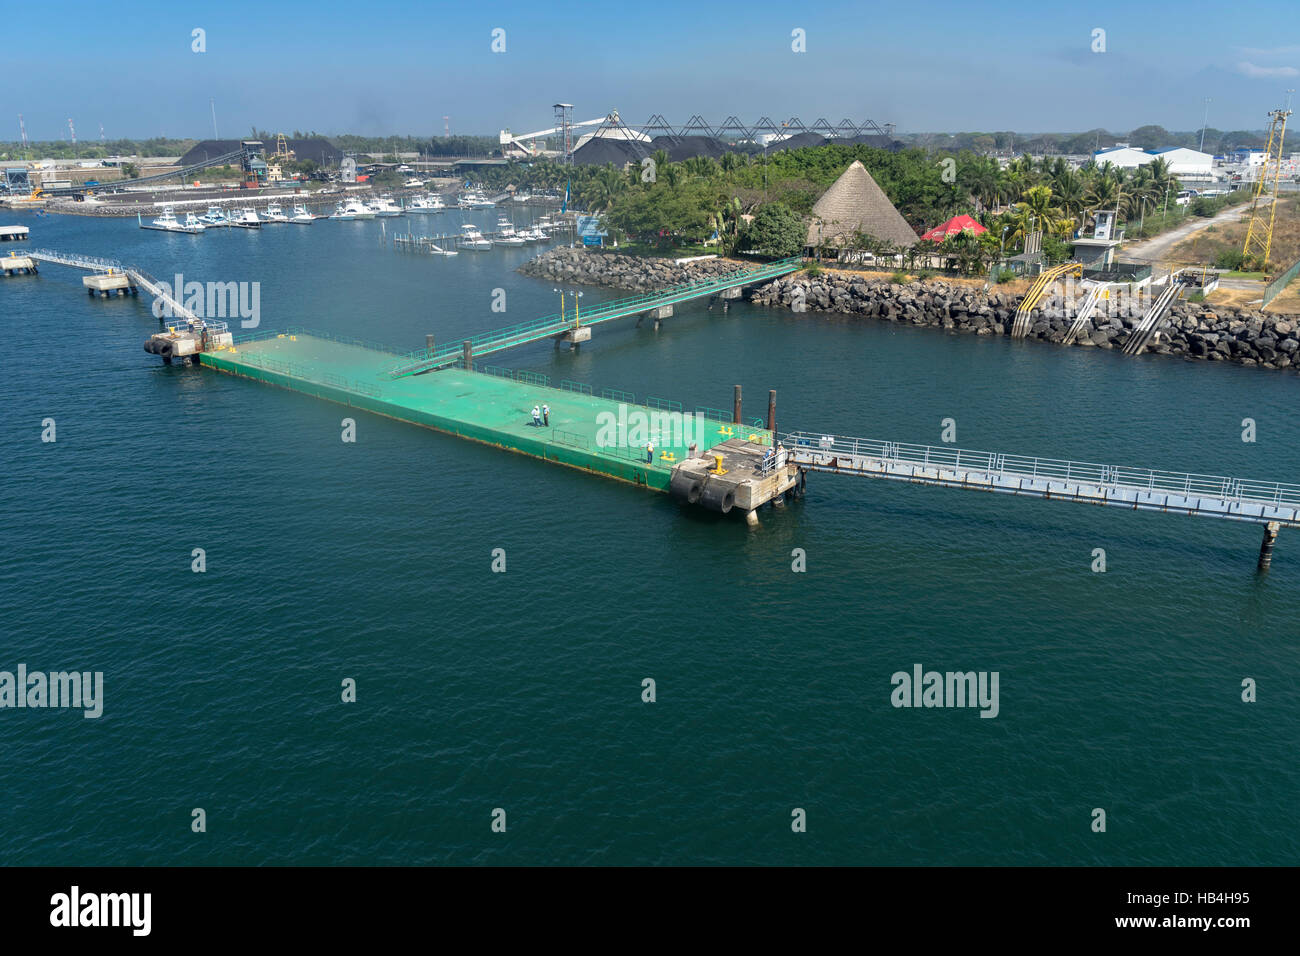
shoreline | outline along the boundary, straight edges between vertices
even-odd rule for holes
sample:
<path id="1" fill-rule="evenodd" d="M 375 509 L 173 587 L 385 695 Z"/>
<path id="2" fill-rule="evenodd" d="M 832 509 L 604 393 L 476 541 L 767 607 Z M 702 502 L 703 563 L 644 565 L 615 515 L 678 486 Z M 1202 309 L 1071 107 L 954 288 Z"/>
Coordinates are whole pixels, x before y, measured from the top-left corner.
<path id="1" fill-rule="evenodd" d="M 934 279 L 897 283 L 861 273 L 824 268 L 817 277 L 801 272 L 752 288 L 746 298 L 755 305 L 786 308 L 795 314 L 816 311 L 979 335 L 1008 335 L 1022 294 L 993 287 L 986 292 L 958 280 Z M 1245 308 L 1179 301 L 1172 306 L 1158 337 L 1140 353 L 1179 357 L 1189 361 L 1223 361 L 1277 370 L 1300 370 L 1300 316 L 1264 313 Z M 646 291 L 734 270 L 741 263 L 721 258 L 678 265 L 672 260 L 566 247 L 547 251 L 519 267 L 519 273 L 541 279 L 638 291 Z M 1098 314 L 1088 320 L 1072 346 L 1116 351 L 1124 346 L 1142 317 Z M 1074 317 L 1035 308 L 1026 339 L 1062 345 Z"/>

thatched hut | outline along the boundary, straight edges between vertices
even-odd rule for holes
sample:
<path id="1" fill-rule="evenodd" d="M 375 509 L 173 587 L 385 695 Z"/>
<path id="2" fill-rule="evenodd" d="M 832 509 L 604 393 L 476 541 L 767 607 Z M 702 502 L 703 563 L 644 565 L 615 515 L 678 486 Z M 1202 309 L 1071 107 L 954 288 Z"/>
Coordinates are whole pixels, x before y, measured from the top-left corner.
<path id="1" fill-rule="evenodd" d="M 856 231 L 891 243 L 900 249 L 914 245 L 918 237 L 859 160 L 854 161 L 814 204 L 807 236 L 807 245 L 812 248 L 842 249 L 852 244 Z"/>

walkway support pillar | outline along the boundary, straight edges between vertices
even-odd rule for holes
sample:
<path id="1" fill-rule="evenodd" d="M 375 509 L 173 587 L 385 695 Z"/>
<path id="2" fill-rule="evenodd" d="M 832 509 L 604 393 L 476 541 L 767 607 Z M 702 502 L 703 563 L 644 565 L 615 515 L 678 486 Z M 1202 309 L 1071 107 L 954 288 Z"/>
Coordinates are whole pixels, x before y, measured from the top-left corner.
<path id="1" fill-rule="evenodd" d="M 1268 571 L 1270 567 L 1274 548 L 1278 532 L 1280 527 L 1278 522 L 1268 522 L 1265 526 L 1258 562 L 1258 571 L 1263 572 Z"/>
<path id="2" fill-rule="evenodd" d="M 741 424 L 742 420 L 742 391 L 741 386 L 737 384 L 734 388 L 733 413 L 733 424 Z"/>

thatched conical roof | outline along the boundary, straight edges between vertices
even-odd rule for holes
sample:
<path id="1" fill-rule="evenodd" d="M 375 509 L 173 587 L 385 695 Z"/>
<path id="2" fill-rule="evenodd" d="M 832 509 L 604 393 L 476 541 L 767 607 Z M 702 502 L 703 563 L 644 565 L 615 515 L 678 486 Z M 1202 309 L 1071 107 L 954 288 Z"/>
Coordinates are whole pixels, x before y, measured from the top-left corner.
<path id="1" fill-rule="evenodd" d="M 818 200 L 812 211 L 812 220 L 808 233 L 808 245 L 843 245 L 849 241 L 856 230 L 883 240 L 888 240 L 901 247 L 909 246 L 917 241 L 917 236 L 861 163 L 855 160 Z"/>

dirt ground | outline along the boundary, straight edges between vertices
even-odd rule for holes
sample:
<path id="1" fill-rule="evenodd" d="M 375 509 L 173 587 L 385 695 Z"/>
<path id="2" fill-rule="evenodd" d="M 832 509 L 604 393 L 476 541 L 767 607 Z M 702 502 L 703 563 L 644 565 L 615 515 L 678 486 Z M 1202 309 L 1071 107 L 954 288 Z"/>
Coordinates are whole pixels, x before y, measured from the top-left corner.
<path id="1" fill-rule="evenodd" d="M 1197 232 L 1175 245 L 1168 254 L 1169 259 L 1180 264 L 1196 265 L 1212 263 L 1218 253 L 1225 250 L 1240 251 L 1244 243 L 1248 226 L 1249 203 L 1241 207 L 1241 220 L 1219 223 Z M 1275 269 L 1284 269 L 1300 256 L 1300 198 L 1289 197 L 1281 200 L 1275 218 L 1270 260 Z"/>
<path id="2" fill-rule="evenodd" d="M 871 280 L 888 281 L 893 276 L 893 271 L 822 266 L 823 271 L 859 275 Z M 983 278 L 966 278 L 937 275 L 932 280 L 942 281 L 951 285 L 961 285 L 976 291 L 982 291 L 987 280 Z M 1030 280 L 1017 279 L 1012 281 L 994 285 L 990 291 L 1024 294 L 1029 288 Z M 915 281 L 915 273 L 908 273 L 909 279 Z"/>

